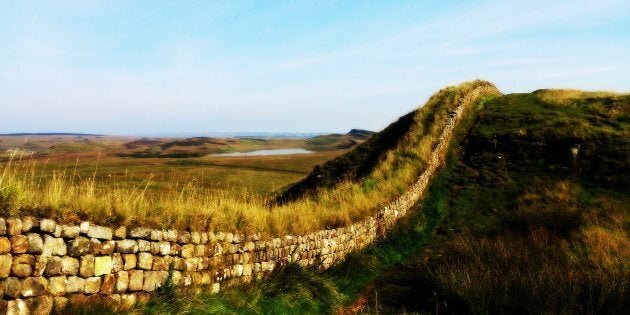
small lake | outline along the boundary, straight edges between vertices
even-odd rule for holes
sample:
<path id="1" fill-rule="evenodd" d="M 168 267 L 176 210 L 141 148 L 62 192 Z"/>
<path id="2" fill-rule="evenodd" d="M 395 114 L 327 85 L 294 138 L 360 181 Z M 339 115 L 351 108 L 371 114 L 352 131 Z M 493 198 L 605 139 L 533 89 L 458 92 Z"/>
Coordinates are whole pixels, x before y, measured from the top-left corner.
<path id="1" fill-rule="evenodd" d="M 234 152 L 215 154 L 210 155 L 213 156 L 222 156 L 226 157 L 239 156 L 257 156 L 278 155 L 301 154 L 309 154 L 314 152 L 304 149 L 298 149 L 295 148 L 291 149 L 280 149 L 260 150 L 245 152 Z"/>

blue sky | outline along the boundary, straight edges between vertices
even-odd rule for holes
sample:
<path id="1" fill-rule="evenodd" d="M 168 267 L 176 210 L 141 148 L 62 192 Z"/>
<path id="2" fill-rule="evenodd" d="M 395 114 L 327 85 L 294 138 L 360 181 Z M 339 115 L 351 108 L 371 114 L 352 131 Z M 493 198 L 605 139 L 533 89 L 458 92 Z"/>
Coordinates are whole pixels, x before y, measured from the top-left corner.
<path id="1" fill-rule="evenodd" d="M 264 1 L 34 1 L 0 0 L 0 132 L 83 132 L 113 134 L 200 134 L 216 132 L 344 132 L 352 128 L 378 130 L 425 102 L 430 95 L 442 87 L 477 78 L 493 81 L 504 93 L 531 91 L 540 88 L 571 88 L 630 92 L 630 1 Z"/>

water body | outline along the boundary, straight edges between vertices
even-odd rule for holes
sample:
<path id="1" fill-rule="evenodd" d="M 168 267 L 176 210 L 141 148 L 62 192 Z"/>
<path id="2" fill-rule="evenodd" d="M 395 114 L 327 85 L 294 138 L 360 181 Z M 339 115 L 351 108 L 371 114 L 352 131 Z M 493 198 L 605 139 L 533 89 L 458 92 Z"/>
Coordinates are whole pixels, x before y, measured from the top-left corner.
<path id="1" fill-rule="evenodd" d="M 293 148 L 291 149 L 278 149 L 264 150 L 260 150 L 245 152 L 232 152 L 228 153 L 212 154 L 212 156 L 225 156 L 229 157 L 234 156 L 257 156 L 278 155 L 301 154 L 309 154 L 315 152 L 304 149 L 299 149 Z"/>

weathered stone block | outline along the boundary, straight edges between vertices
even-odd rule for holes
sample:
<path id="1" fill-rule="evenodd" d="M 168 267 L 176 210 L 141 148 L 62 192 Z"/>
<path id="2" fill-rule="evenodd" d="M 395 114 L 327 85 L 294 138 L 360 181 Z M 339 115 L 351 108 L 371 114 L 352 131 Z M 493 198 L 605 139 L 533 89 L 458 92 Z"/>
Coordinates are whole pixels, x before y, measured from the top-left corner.
<path id="1" fill-rule="evenodd" d="M 48 284 L 48 279 L 41 277 L 29 277 L 22 281 L 21 289 L 21 293 L 22 297 L 28 297 L 39 296 L 45 294 Z"/>
<path id="2" fill-rule="evenodd" d="M 9 276 L 11 272 L 12 264 L 12 255 L 8 254 L 4 254 L 6 255 L 0 255 L 0 278 L 5 278 Z"/>
<path id="3" fill-rule="evenodd" d="M 42 255 L 47 256 L 62 256 L 66 255 L 67 251 L 67 247 L 62 238 L 58 238 L 52 237 L 48 235 L 44 235 L 44 243 L 43 248 Z"/>
<path id="4" fill-rule="evenodd" d="M 40 256 L 42 255 L 38 256 L 35 256 L 35 262 L 33 266 L 33 271 L 32 276 L 35 277 L 43 276 L 46 266 L 48 257 L 44 256 Z"/>
<path id="5" fill-rule="evenodd" d="M 140 270 L 130 270 L 129 272 L 128 270 L 129 276 L 129 281 L 128 290 L 131 291 L 137 291 L 142 290 L 143 286 L 144 276 L 144 271 Z"/>
<path id="6" fill-rule="evenodd" d="M 13 254 L 22 254 L 27 252 L 29 247 L 28 240 L 27 236 L 21 235 L 16 235 L 11 237 L 10 242 L 11 240 L 11 250 Z"/>
<path id="7" fill-rule="evenodd" d="M 169 266 L 170 260 L 164 257 L 153 257 L 153 261 L 152 270 L 157 271 L 167 271 L 169 270 Z"/>
<path id="8" fill-rule="evenodd" d="M 151 248 L 150 253 L 153 255 L 158 255 L 159 253 L 159 242 L 151 242 Z"/>
<path id="9" fill-rule="evenodd" d="M 103 275 L 103 280 L 102 285 L 100 291 L 101 294 L 108 295 L 113 294 L 114 292 L 116 281 L 116 276 L 113 274 Z"/>
<path id="10" fill-rule="evenodd" d="M 22 223 L 21 219 L 17 218 L 7 218 L 6 221 L 7 229 L 7 233 L 12 236 L 19 235 L 22 233 Z"/>
<path id="11" fill-rule="evenodd" d="M 91 225 L 90 225 L 88 229 L 87 235 L 92 238 L 95 238 L 105 240 L 111 240 L 113 237 L 113 232 L 111 228 L 101 226 Z"/>
<path id="12" fill-rule="evenodd" d="M 190 232 L 184 231 L 178 231 L 177 234 L 177 242 L 181 244 L 187 244 L 191 243 L 191 236 Z"/>
<path id="13" fill-rule="evenodd" d="M 30 231 L 35 228 L 39 227 L 39 221 L 33 217 L 32 216 L 29 216 L 22 218 L 22 233 L 26 233 Z"/>
<path id="14" fill-rule="evenodd" d="M 61 257 L 53 256 L 52 257 L 48 257 L 44 273 L 44 275 L 49 276 L 53 276 L 62 274 L 62 264 Z"/>
<path id="15" fill-rule="evenodd" d="M 203 272 L 202 275 L 201 284 L 205 286 L 206 286 L 212 283 L 212 276 L 210 272 Z"/>
<path id="16" fill-rule="evenodd" d="M 77 238 L 69 242 L 69 247 L 67 248 L 68 254 L 69 256 L 78 257 L 83 255 L 90 254 L 92 251 L 92 245 L 91 240 L 85 237 L 77 237 Z"/>
<path id="17" fill-rule="evenodd" d="M 96 255 L 108 255 L 113 253 L 115 249 L 116 244 L 114 240 L 109 240 L 107 241 L 101 241 L 97 244 L 92 243 L 94 247 L 92 252 Z"/>
<path id="18" fill-rule="evenodd" d="M 6 222 L 4 218 L 0 218 L 0 235 L 6 235 L 7 233 L 7 229 Z"/>
<path id="19" fill-rule="evenodd" d="M 113 294 L 104 296 L 103 297 L 105 304 L 105 305 L 109 305 L 114 307 L 114 309 L 118 309 L 120 308 L 121 300 L 121 296 L 118 294 Z"/>
<path id="20" fill-rule="evenodd" d="M 70 275 L 74 276 L 78 274 L 79 268 L 79 261 L 77 258 L 66 256 L 65 256 L 61 258 L 62 268 L 61 272 L 65 275 Z"/>
<path id="21" fill-rule="evenodd" d="M 180 255 L 181 251 L 181 245 L 180 245 L 176 243 L 170 243 L 170 250 L 169 254 L 175 256 L 176 256 Z"/>
<path id="22" fill-rule="evenodd" d="M 75 276 L 69 276 L 71 277 L 67 277 L 66 286 L 66 292 L 69 293 L 83 293 L 85 288 L 85 279 Z"/>
<path id="23" fill-rule="evenodd" d="M 41 296 L 37 296 L 26 300 L 27 307 L 29 308 L 31 314 L 51 314 L 53 307 L 53 299 L 51 296 L 43 295 Z"/>
<path id="24" fill-rule="evenodd" d="M 56 222 L 50 219 L 41 219 L 40 222 L 40 230 L 44 232 L 50 233 L 54 233 L 56 226 Z"/>
<path id="25" fill-rule="evenodd" d="M 127 229 L 125 226 L 121 226 L 114 230 L 114 238 L 117 239 L 125 239 L 127 236 Z"/>
<path id="26" fill-rule="evenodd" d="M 243 266 L 239 264 L 237 265 L 232 266 L 231 275 L 233 277 L 239 277 L 243 275 Z"/>
<path id="27" fill-rule="evenodd" d="M 178 270 L 185 270 L 186 264 L 185 266 L 185 261 L 183 258 L 177 257 L 173 257 L 173 259 L 171 263 L 171 269 Z"/>
<path id="28" fill-rule="evenodd" d="M 187 273 L 182 273 L 180 283 L 180 285 L 185 286 L 191 286 L 192 284 L 192 278 L 189 272 L 185 272 Z"/>
<path id="29" fill-rule="evenodd" d="M 80 233 L 80 228 L 77 226 L 67 226 L 63 225 L 65 226 L 61 226 L 61 237 L 64 238 L 73 239 L 78 237 Z"/>
<path id="30" fill-rule="evenodd" d="M 43 250 L 43 241 L 40 235 L 35 233 L 30 233 L 27 235 L 28 241 L 28 248 L 27 252 L 33 254 L 41 254 Z"/>
<path id="31" fill-rule="evenodd" d="M 223 246 L 222 248 L 221 244 L 218 243 L 214 245 L 214 256 L 218 256 L 222 254 L 223 252 Z"/>
<path id="32" fill-rule="evenodd" d="M 181 249 L 181 257 L 185 258 L 189 258 L 194 257 L 194 252 L 195 248 L 194 245 L 190 244 L 186 244 L 188 245 L 183 245 Z"/>
<path id="33" fill-rule="evenodd" d="M 136 268 L 137 264 L 137 256 L 134 254 L 124 254 L 122 255 L 123 261 L 123 270 L 128 270 Z"/>
<path id="34" fill-rule="evenodd" d="M 196 271 L 198 266 L 199 258 L 195 257 L 191 258 L 186 258 L 184 259 L 185 263 L 185 270 L 188 271 Z"/>
<path id="35" fill-rule="evenodd" d="M 129 231 L 129 236 L 132 238 L 140 238 L 145 239 L 149 238 L 150 235 L 152 230 L 148 228 L 138 227 L 131 229 L 130 233 Z"/>
<path id="36" fill-rule="evenodd" d="M 175 230 L 166 230 L 168 231 L 163 231 L 162 235 L 162 239 L 165 241 L 172 242 L 176 242 L 177 240 L 177 231 Z"/>
<path id="37" fill-rule="evenodd" d="M 7 302 L 7 310 L 6 314 L 9 315 L 29 315 L 30 311 L 25 301 L 21 299 L 17 299 L 15 300 L 11 300 Z"/>
<path id="38" fill-rule="evenodd" d="M 214 235 L 215 236 L 215 240 L 218 242 L 223 242 L 225 239 L 225 233 L 221 232 L 217 232 L 216 234 L 210 234 L 210 236 Z"/>
<path id="39" fill-rule="evenodd" d="M 151 242 L 142 239 L 138 239 L 140 240 L 137 240 L 138 246 L 138 251 L 143 252 L 149 252 L 151 249 Z"/>
<path id="40" fill-rule="evenodd" d="M 204 245 L 198 244 L 200 245 L 193 245 L 195 246 L 195 250 L 194 255 L 196 257 L 201 257 L 205 256 L 206 252 L 206 246 Z"/>
<path id="41" fill-rule="evenodd" d="M 250 261 L 250 254 L 247 252 L 245 252 L 240 255 L 240 263 L 245 264 L 249 263 Z"/>
<path id="42" fill-rule="evenodd" d="M 130 309 L 135 306 L 136 302 L 137 304 L 137 299 L 135 294 L 131 293 L 132 294 L 121 294 L 121 303 L 120 305 L 121 309 L 126 310 Z"/>
<path id="43" fill-rule="evenodd" d="M 191 232 L 190 233 L 191 239 L 191 243 L 196 245 L 201 243 L 201 234 L 199 232 L 193 231 Z"/>
<path id="44" fill-rule="evenodd" d="M 162 271 L 145 271 L 144 277 L 143 290 L 147 292 L 153 292 L 158 288 L 165 282 L 168 277 L 168 272 Z"/>
<path id="45" fill-rule="evenodd" d="M 11 241 L 6 237 L 0 237 L 0 254 L 6 254 L 11 252 L 12 244 L 11 246 Z"/>
<path id="46" fill-rule="evenodd" d="M 115 292 L 118 293 L 123 293 L 127 291 L 129 286 L 129 275 L 127 271 L 120 271 L 116 273 L 116 277 Z"/>
<path id="47" fill-rule="evenodd" d="M 231 254 L 233 254 L 239 252 L 239 248 L 238 245 L 234 244 L 227 244 L 227 252 Z"/>
<path id="48" fill-rule="evenodd" d="M 251 242 L 246 242 L 243 246 L 244 251 L 254 251 L 256 247 L 254 242 L 253 242 L 249 241 Z"/>
<path id="49" fill-rule="evenodd" d="M 112 258 L 109 256 L 98 256 L 100 257 L 95 257 L 95 276 L 98 276 L 111 273 L 113 268 Z"/>
<path id="50" fill-rule="evenodd" d="M 170 254 L 171 250 L 171 246 L 170 242 L 159 242 L 158 244 L 159 254 L 163 256 L 168 255 Z"/>
<path id="51" fill-rule="evenodd" d="M 228 232 L 229 233 L 225 233 L 224 237 L 224 241 L 227 243 L 232 243 L 234 239 L 234 235 L 232 233 Z"/>
<path id="52" fill-rule="evenodd" d="M 200 240 L 201 244 L 207 244 L 209 240 L 208 235 L 206 232 L 201 232 L 200 235 Z"/>
<path id="53" fill-rule="evenodd" d="M 122 254 L 118 253 L 114 253 L 113 255 L 112 253 L 112 273 L 115 273 L 119 271 L 123 270 L 123 261 Z"/>
<path id="54" fill-rule="evenodd" d="M 66 276 L 59 276 L 55 277 L 50 277 L 48 280 L 48 292 L 49 292 L 54 295 L 65 295 L 66 292 L 67 280 Z"/>
<path id="55" fill-rule="evenodd" d="M 90 277 L 85 280 L 85 285 L 84 292 L 87 294 L 94 294 L 99 292 L 100 291 L 101 283 L 101 277 Z"/>
<path id="56" fill-rule="evenodd" d="M 21 278 L 30 277 L 32 274 L 32 267 L 35 262 L 34 256 L 30 255 L 21 255 L 13 257 L 11 269 L 11 275 Z"/>
<path id="57" fill-rule="evenodd" d="M 79 230 L 81 234 L 87 234 L 89 231 L 90 226 L 91 226 L 90 222 L 86 221 L 84 221 L 79 224 Z"/>
<path id="58" fill-rule="evenodd" d="M 151 270 L 152 268 L 153 261 L 153 257 L 150 253 L 142 252 L 138 254 L 138 267 L 141 269 L 147 270 Z"/>
<path id="59" fill-rule="evenodd" d="M 162 241 L 162 237 L 163 231 L 159 230 L 152 230 L 150 234 L 150 235 L 149 239 L 153 241 Z"/>
<path id="60" fill-rule="evenodd" d="M 84 278 L 93 277 L 95 274 L 95 259 L 93 255 L 85 255 L 80 257 L 80 262 L 79 275 Z"/>
<path id="61" fill-rule="evenodd" d="M 113 268 L 112 258 L 109 256 L 100 256 L 94 258 L 94 274 L 95 276 L 99 276 L 111 273 Z"/>
<path id="62" fill-rule="evenodd" d="M 241 266 L 243 266 L 242 275 L 245 276 L 251 276 L 253 271 L 253 266 L 250 264 L 245 264 Z"/>
<path id="63" fill-rule="evenodd" d="M 17 298 L 21 297 L 22 286 L 21 282 L 18 278 L 14 277 L 10 277 L 5 280 L 6 289 L 5 287 L 5 295 L 12 298 Z"/>
<path id="64" fill-rule="evenodd" d="M 119 253 L 125 254 L 129 254 L 138 252 L 138 246 L 137 241 L 128 239 L 124 240 L 122 240 L 116 241 L 116 251 Z"/>

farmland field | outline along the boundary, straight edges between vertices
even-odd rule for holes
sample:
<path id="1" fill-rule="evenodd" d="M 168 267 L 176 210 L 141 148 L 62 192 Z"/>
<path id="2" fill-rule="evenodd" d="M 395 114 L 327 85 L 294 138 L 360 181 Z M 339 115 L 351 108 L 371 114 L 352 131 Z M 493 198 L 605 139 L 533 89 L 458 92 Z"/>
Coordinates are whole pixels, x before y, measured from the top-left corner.
<path id="1" fill-rule="evenodd" d="M 131 152 L 142 150 L 150 150 L 152 145 L 158 142 L 164 143 L 181 142 L 181 139 L 161 138 L 149 141 L 131 137 L 65 135 L 61 136 L 45 136 L 0 136 L 0 146 L 2 161 L 6 163 L 10 158 L 15 166 L 24 169 L 21 175 L 35 177 L 40 181 L 46 181 L 55 176 L 61 176 L 77 182 L 87 179 L 93 179 L 99 189 L 114 187 L 133 190 L 139 187 L 146 188 L 150 191 L 157 191 L 190 185 L 200 188 L 217 189 L 234 192 L 240 194 L 245 190 L 255 194 L 268 194 L 307 175 L 315 165 L 320 164 L 343 153 L 346 149 L 335 149 L 307 154 L 232 157 L 228 156 L 212 156 L 209 152 L 223 152 L 246 151 L 257 149 L 298 148 L 304 147 L 305 139 L 217 139 L 213 141 L 229 143 L 229 145 L 219 145 L 211 151 L 206 147 L 188 146 L 188 152 L 197 152 L 204 151 L 204 156 L 196 157 L 152 157 L 142 158 L 127 156 Z M 133 146 L 143 141 L 150 144 L 142 146 Z"/>

